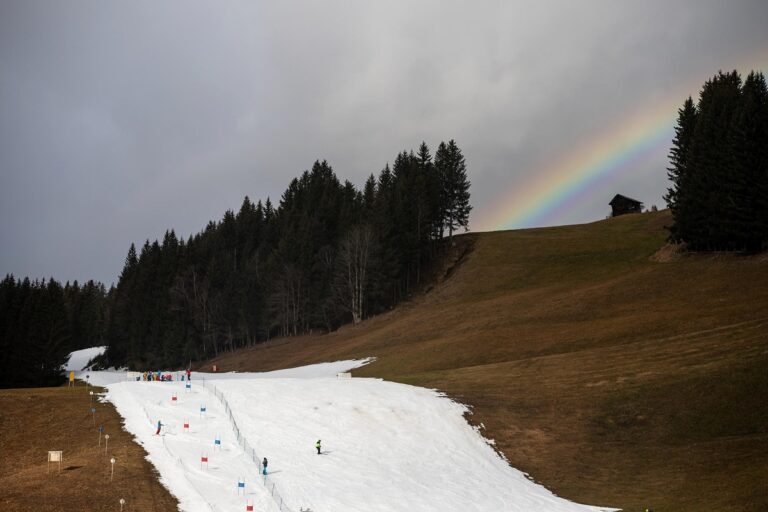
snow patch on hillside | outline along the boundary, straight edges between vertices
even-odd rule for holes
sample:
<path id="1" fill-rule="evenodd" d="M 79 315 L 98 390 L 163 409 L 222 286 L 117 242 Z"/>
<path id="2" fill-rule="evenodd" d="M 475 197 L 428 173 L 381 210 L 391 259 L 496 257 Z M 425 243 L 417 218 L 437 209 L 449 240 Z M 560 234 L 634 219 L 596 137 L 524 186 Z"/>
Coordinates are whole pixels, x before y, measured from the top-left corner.
<path id="1" fill-rule="evenodd" d="M 85 369 L 86 365 L 94 358 L 104 353 L 107 347 L 105 345 L 100 347 L 92 347 L 71 352 L 68 359 L 63 368 L 66 371 L 80 371 Z"/>

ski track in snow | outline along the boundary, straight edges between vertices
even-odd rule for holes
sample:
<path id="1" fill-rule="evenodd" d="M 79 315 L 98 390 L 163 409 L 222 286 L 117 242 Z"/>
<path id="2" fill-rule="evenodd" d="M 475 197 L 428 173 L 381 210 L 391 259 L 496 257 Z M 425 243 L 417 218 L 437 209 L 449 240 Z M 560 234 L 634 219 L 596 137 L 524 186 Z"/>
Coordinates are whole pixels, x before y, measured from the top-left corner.
<path id="1" fill-rule="evenodd" d="M 269 490 L 273 485 L 285 500 L 282 510 L 322 512 L 428 512 L 432 511 L 589 512 L 614 510 L 577 504 L 558 497 L 509 466 L 463 418 L 467 408 L 431 390 L 369 378 L 336 379 L 336 373 L 358 367 L 370 360 L 336 362 L 265 373 L 192 374 L 191 389 L 185 389 L 185 382 L 126 382 L 126 372 L 80 372 L 80 379 L 89 374 L 91 383 L 109 387 L 106 396 L 125 420 L 125 428 L 135 436 L 160 474 L 162 483 L 179 499 L 181 511 L 242 511 L 250 499 L 256 511 L 280 511 Z M 210 390 L 214 386 L 224 395 L 243 434 L 258 455 L 270 459 L 265 488 L 259 464 L 241 448 L 223 405 Z M 236 492 L 238 479 L 245 479 L 245 494 Z M 321 438 L 324 453 L 318 456 L 313 445 Z M 163 423 L 162 436 L 154 436 L 158 418 Z M 208 454 L 209 466 L 201 468 L 200 459 Z M 221 438 L 221 450 L 214 450 L 214 438 Z M 182 428 L 188 418 L 190 429 Z M 202 416 L 200 405 L 207 407 Z"/>

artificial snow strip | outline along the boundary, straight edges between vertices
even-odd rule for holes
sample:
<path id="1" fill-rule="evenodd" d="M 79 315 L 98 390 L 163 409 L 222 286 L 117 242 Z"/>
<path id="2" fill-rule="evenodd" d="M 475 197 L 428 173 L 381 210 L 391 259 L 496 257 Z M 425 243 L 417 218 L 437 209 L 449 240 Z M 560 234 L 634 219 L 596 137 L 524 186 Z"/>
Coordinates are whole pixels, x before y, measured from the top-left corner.
<path id="1" fill-rule="evenodd" d="M 347 372 L 361 362 L 347 361 L 260 374 L 192 374 L 191 389 L 185 393 L 182 382 L 129 382 L 121 372 L 90 372 L 91 383 L 108 386 L 107 396 L 125 420 L 125 428 L 143 444 L 163 483 L 178 498 L 183 511 L 244 510 L 250 505 L 255 510 L 271 511 L 356 512 L 506 511 L 513 512 L 594 512 L 614 510 L 577 504 L 554 495 L 503 460 L 479 431 L 465 421 L 466 408 L 432 390 L 374 379 L 336 378 L 337 373 Z M 261 456 L 270 459 L 266 478 L 261 472 Z M 164 425 L 160 436 L 154 436 L 158 419 Z M 314 443 L 322 441 L 322 453 L 318 456 Z M 206 405 L 206 414 L 200 414 L 201 403 Z M 274 501 L 273 490 L 283 501 Z M 181 428 L 187 419 L 190 428 Z M 175 392 L 178 401 L 169 400 Z"/>

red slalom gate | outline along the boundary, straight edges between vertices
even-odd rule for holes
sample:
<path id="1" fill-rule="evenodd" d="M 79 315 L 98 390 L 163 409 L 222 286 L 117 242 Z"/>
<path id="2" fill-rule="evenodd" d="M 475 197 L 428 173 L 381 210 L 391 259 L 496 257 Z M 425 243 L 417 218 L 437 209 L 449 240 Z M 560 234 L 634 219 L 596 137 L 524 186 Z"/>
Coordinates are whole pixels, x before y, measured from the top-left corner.
<path id="1" fill-rule="evenodd" d="M 246 504 L 246 509 L 245 509 L 247 512 L 252 511 L 250 512 L 254 511 L 252 502 L 250 502 Z"/>
<path id="2" fill-rule="evenodd" d="M 189 420 L 185 420 L 183 424 L 183 428 L 187 430 L 189 430 Z"/>
<path id="3" fill-rule="evenodd" d="M 201 469 L 203 468 L 203 464 L 208 465 L 208 456 L 206 455 L 202 455 L 201 458 Z"/>
<path id="4" fill-rule="evenodd" d="M 177 395 L 175 394 L 173 394 L 171 398 L 171 401 L 176 402 L 177 400 Z"/>

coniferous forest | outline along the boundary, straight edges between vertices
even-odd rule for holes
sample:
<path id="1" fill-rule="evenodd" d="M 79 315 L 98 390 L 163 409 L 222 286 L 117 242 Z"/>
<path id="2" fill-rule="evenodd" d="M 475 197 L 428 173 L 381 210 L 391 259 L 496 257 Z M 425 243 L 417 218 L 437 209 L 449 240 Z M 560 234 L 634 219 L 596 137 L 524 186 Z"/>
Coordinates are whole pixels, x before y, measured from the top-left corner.
<path id="1" fill-rule="evenodd" d="M 89 281 L 81 286 L 76 281 L 63 286 L 53 279 L 42 281 L 18 280 L 8 275 L 0 284 L 0 387 L 17 387 L 51 385 L 61 381 L 60 368 L 69 352 L 78 349 L 105 345 L 104 337 L 109 321 L 109 294 L 102 284 Z"/>
<path id="2" fill-rule="evenodd" d="M 674 223 L 671 229 L 670 240 L 677 243 L 684 242 L 689 249 L 700 251 L 758 251 L 768 246 L 768 90 L 763 73 L 751 72 L 743 82 L 737 71 L 726 73 L 720 72 L 704 84 L 697 104 L 689 97 L 679 111 L 675 136 L 670 154 L 669 178 L 673 182 L 665 198 L 673 214 Z"/>
<path id="3" fill-rule="evenodd" d="M 139 249 L 131 244 L 117 284 L 107 291 L 100 283 L 62 285 L 52 279 L 41 282 L 7 276 L 0 284 L 0 332 L 3 344 L 0 387 L 50 384 L 60 378 L 58 369 L 70 351 L 90 346 L 109 345 L 102 364 L 138 368 L 178 367 L 233 349 L 257 344 L 273 337 L 328 332 L 391 308 L 418 288 L 458 229 L 467 228 L 471 209 L 466 161 L 454 140 L 439 145 L 434 157 L 424 142 L 416 152 L 403 151 L 376 176 L 371 174 L 360 191 L 348 181 L 342 183 L 327 162 L 315 162 L 312 168 L 291 181 L 276 206 L 268 199 L 254 203 L 247 196 L 237 212 L 227 211 L 219 222 L 210 222 L 203 231 L 185 240 L 169 229 L 161 241 L 146 241 Z"/>

